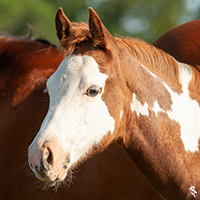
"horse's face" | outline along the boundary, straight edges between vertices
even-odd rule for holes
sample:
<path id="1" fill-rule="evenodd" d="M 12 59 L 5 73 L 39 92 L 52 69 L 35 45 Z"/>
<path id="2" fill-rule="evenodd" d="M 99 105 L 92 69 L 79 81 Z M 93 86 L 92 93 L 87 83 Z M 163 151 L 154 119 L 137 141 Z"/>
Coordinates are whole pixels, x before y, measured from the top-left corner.
<path id="1" fill-rule="evenodd" d="M 98 64 L 92 57 L 85 55 L 84 56 L 70 55 L 65 58 L 55 73 L 51 76 L 47 82 L 47 87 L 50 98 L 50 105 L 48 113 L 37 136 L 29 148 L 29 156 L 30 164 L 37 177 L 42 180 L 49 180 L 53 181 L 57 179 L 62 180 L 65 178 L 68 168 L 75 163 L 92 149 L 92 147 L 100 143 L 103 137 L 114 130 L 114 120 L 111 116 L 102 98 L 104 91 L 107 75 L 100 72 Z"/>
<path id="2" fill-rule="evenodd" d="M 101 32 L 104 27 L 95 27 L 98 20 L 98 16 L 94 16 L 94 20 L 90 24 L 90 29 L 93 40 L 90 46 L 88 41 L 83 41 L 82 45 L 75 45 L 74 53 L 66 57 L 60 65 L 55 73 L 51 76 L 47 82 L 47 88 L 50 98 L 50 103 L 49 110 L 39 132 L 29 148 L 29 162 L 30 166 L 38 178 L 44 181 L 59 181 L 65 178 L 70 167 L 74 165 L 89 154 L 91 154 L 100 146 L 104 146 L 110 142 L 113 138 L 113 134 L 116 124 L 113 112 L 111 112 L 109 101 L 116 102 L 112 105 L 115 114 L 116 112 L 120 118 L 123 113 L 119 110 L 121 98 L 116 96 L 114 91 L 118 91 L 116 81 L 112 82 L 112 65 L 116 64 L 110 52 L 102 50 L 102 42 L 100 48 L 91 46 L 102 38 L 102 34 L 104 34 L 104 39 L 108 40 L 110 39 L 114 41 L 112 36 L 108 34 L 107 29 Z M 62 40 L 62 30 L 71 25 L 68 23 L 63 23 L 61 27 L 59 22 L 63 22 L 62 16 L 57 17 L 59 18 L 58 37 Z M 95 14 L 92 10 L 90 18 Z M 109 45 L 105 40 L 103 44 Z M 110 69 L 106 70 L 108 64 Z M 63 32 L 66 33 L 70 32 L 70 30 Z M 83 45 L 83 49 L 79 48 Z M 59 32 L 59 26 L 61 31 Z"/>

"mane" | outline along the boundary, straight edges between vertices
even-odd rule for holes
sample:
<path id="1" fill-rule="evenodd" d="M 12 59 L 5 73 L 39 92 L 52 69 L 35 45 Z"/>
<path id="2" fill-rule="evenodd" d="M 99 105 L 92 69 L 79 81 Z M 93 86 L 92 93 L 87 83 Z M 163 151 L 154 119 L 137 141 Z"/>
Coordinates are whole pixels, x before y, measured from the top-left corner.
<path id="1" fill-rule="evenodd" d="M 16 36 L 5 34 L 1 32 L 0 33 L 0 38 L 10 39 L 17 40 L 23 40 L 36 41 L 41 43 L 44 44 L 57 48 L 56 45 L 53 44 L 49 41 L 45 39 L 41 38 L 32 38 L 29 34 L 26 38 L 26 36 Z"/>
<path id="2" fill-rule="evenodd" d="M 146 67 L 153 73 L 158 76 L 159 76 L 165 79 L 164 80 L 168 79 L 173 80 L 176 85 L 179 81 L 179 69 L 178 64 L 175 59 L 163 51 L 159 49 L 158 49 L 152 45 L 145 42 L 139 39 L 137 39 L 130 37 L 125 37 L 117 36 L 115 38 L 120 48 L 127 52 L 129 55 L 141 63 Z M 66 38 L 61 40 L 60 45 L 64 47 L 68 55 L 72 54 L 80 43 L 84 41 L 88 42 L 92 41 L 91 37 L 92 37 L 89 30 L 88 24 L 81 22 L 79 23 L 72 23 L 73 25 L 70 31 L 69 37 Z"/>
<path id="3" fill-rule="evenodd" d="M 65 50 L 68 56 L 74 52 L 77 45 L 84 41 L 91 41 L 92 36 L 91 35 L 89 29 L 88 24 L 87 24 L 83 22 L 78 23 L 72 22 L 72 28 L 71 28 L 69 36 L 66 38 L 61 40 L 60 42 L 60 46 L 64 47 Z"/>
<path id="4" fill-rule="evenodd" d="M 158 76 L 158 75 L 165 79 L 169 78 L 175 81 L 176 83 L 179 82 L 179 70 L 177 61 L 172 57 L 166 53 L 162 50 L 158 49 L 152 45 L 143 41 L 144 40 L 137 39 L 130 37 L 115 37 L 116 40 L 119 46 L 131 56 L 139 62 L 141 63 L 153 73 Z"/>

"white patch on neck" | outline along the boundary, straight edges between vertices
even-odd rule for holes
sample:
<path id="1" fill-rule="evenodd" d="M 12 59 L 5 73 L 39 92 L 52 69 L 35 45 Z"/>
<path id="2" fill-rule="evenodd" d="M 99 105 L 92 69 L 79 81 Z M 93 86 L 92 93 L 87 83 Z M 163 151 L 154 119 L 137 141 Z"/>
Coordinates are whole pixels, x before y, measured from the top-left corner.
<path id="1" fill-rule="evenodd" d="M 200 133 L 200 108 L 198 102 L 190 98 L 188 88 L 192 78 L 192 72 L 189 66 L 185 64 L 178 63 L 179 67 L 180 74 L 179 75 L 180 79 L 179 80 L 183 87 L 182 88 L 183 92 L 179 96 L 176 92 L 175 94 L 166 84 L 165 86 L 171 95 L 173 104 L 172 107 L 172 111 L 167 112 L 169 117 L 179 123 L 181 127 L 181 138 L 185 147 L 185 150 L 188 151 L 194 152 L 199 150 L 198 145 L 199 147 L 198 141 L 199 143 Z"/>
<path id="2" fill-rule="evenodd" d="M 146 102 L 145 103 L 143 106 L 140 102 L 140 101 L 137 100 L 135 93 L 134 92 L 132 99 L 131 107 L 132 111 L 135 111 L 137 115 L 137 116 L 142 115 L 148 116 L 149 114 L 148 108 L 149 110 L 149 108 Z"/>
<path id="3" fill-rule="evenodd" d="M 141 115 L 147 116 L 148 118 L 149 114 L 149 110 L 154 112 L 157 117 L 158 115 L 158 113 L 161 112 L 166 112 L 161 108 L 160 107 L 157 100 L 154 103 L 153 108 L 150 108 L 147 103 L 146 101 L 143 106 L 140 102 L 141 101 L 138 101 L 135 94 L 133 94 L 133 99 L 132 97 L 133 103 L 131 103 L 131 107 L 132 111 L 135 111 L 138 117 Z"/>
<path id="4" fill-rule="evenodd" d="M 121 109 L 120 117 L 120 121 L 123 115 L 123 111 Z"/>
<path id="5" fill-rule="evenodd" d="M 165 86 L 168 91 L 171 95 L 173 104 L 172 105 L 172 111 L 168 111 L 166 112 L 161 108 L 156 100 L 152 109 L 150 108 L 146 102 L 145 102 L 143 106 L 137 99 L 135 94 L 133 94 L 133 103 L 131 103 L 131 109 L 136 112 L 137 116 L 143 115 L 145 116 L 149 116 L 149 110 L 154 111 L 157 117 L 159 112 L 167 113 L 171 120 L 174 120 L 180 124 L 181 130 L 181 138 L 185 147 L 185 150 L 188 151 L 194 152 L 199 150 L 199 146 L 200 130 L 200 109 L 199 105 L 197 101 L 191 99 L 189 95 L 188 87 L 191 81 L 192 77 L 192 72 L 189 66 L 185 64 L 179 63 L 178 62 L 180 74 L 179 77 L 180 77 L 179 81 L 182 85 L 183 87 L 182 88 L 183 92 L 179 96 L 178 94 L 173 92 L 168 85 L 164 83 Z"/>
<path id="6" fill-rule="evenodd" d="M 142 64 L 140 65 L 147 71 L 155 78 L 158 77 L 156 75 L 149 70 Z"/>
<path id="7" fill-rule="evenodd" d="M 177 61 L 176 61 L 179 67 L 179 82 L 182 84 L 183 90 L 188 90 L 188 88 L 192 78 L 192 73 L 191 69 L 187 64 L 181 63 Z"/>

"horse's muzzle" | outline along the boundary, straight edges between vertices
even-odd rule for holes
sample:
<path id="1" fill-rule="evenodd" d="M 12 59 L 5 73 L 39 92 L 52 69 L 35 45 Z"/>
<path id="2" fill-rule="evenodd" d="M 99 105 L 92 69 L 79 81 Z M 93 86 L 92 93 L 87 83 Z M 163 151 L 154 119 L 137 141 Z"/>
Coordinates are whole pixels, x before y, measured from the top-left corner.
<path id="1" fill-rule="evenodd" d="M 32 169 L 36 176 L 36 177 L 42 181 L 47 181 L 51 182 L 58 181 L 62 181 L 65 177 L 70 164 L 70 154 L 64 154 L 62 149 L 61 149 L 55 145 L 57 143 L 51 143 L 47 142 L 49 143 L 45 143 L 42 145 L 34 144 L 34 143 L 30 145 L 29 150 L 29 165 L 31 169 Z"/>

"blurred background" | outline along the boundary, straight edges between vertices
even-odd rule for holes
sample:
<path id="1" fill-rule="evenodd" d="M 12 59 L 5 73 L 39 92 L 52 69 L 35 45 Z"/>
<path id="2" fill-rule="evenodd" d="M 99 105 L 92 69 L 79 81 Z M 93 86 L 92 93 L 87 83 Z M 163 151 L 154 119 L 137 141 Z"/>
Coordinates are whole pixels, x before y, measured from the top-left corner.
<path id="1" fill-rule="evenodd" d="M 33 35 L 34 38 L 46 39 L 55 44 L 59 44 L 55 34 L 54 21 L 55 13 L 59 7 L 63 7 L 65 13 L 71 21 L 81 21 L 88 22 L 88 7 L 93 7 L 106 27 L 113 35 L 115 34 L 125 36 L 131 36 L 141 38 L 147 42 L 151 42 L 168 30 L 176 25 L 200 18 L 200 0 L 16 0 L 0 0 L 0 32 L 10 35 L 19 36 L 27 36 L 29 33 L 29 27 L 32 27 Z"/>

